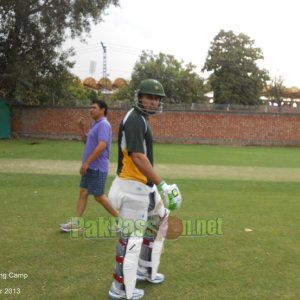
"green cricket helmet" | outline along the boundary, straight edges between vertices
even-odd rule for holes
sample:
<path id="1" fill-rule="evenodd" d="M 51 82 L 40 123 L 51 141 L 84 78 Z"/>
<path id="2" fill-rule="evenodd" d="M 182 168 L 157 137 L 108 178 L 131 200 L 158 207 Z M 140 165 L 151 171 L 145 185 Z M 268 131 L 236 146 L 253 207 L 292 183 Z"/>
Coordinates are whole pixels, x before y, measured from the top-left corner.
<path id="1" fill-rule="evenodd" d="M 146 115 L 153 114 L 154 114 L 158 111 L 151 111 L 146 109 L 143 105 L 141 99 L 143 94 L 144 95 L 153 95 L 158 96 L 162 98 L 166 96 L 162 84 L 158 81 L 154 79 L 146 79 L 141 82 L 138 87 L 136 91 L 135 98 L 135 106 Z M 162 112 L 162 102 L 160 99 L 160 104 L 158 110 L 160 112 Z"/>
<path id="2" fill-rule="evenodd" d="M 147 80 L 143 80 L 139 85 L 137 90 L 138 94 L 143 94 L 156 95 L 161 97 L 165 97 L 166 96 L 162 85 L 159 81 L 152 79 L 145 79 Z"/>

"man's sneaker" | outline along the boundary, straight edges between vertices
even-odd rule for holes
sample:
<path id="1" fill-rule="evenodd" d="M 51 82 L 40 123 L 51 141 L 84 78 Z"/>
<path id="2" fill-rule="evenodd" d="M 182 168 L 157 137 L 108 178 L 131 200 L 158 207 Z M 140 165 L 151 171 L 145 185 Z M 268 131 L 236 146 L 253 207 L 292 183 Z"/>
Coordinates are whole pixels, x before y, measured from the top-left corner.
<path id="1" fill-rule="evenodd" d="M 154 280 L 151 279 L 151 275 L 148 273 L 144 273 L 138 270 L 137 273 L 137 280 L 140 281 L 148 281 L 155 284 L 158 284 L 164 281 L 165 277 L 163 274 L 159 273 L 157 273 L 155 278 L 154 279 Z"/>
<path id="2" fill-rule="evenodd" d="M 111 287 L 109 291 L 109 299 L 127 299 L 126 295 L 124 290 L 121 290 L 115 286 L 115 283 L 113 282 Z M 135 288 L 131 299 L 133 300 L 137 299 L 141 299 L 144 295 L 144 290 Z"/>
<path id="3" fill-rule="evenodd" d="M 60 229 L 65 232 L 69 232 L 73 230 L 80 230 L 80 228 L 79 223 L 75 222 L 69 222 L 65 224 L 60 224 Z"/>

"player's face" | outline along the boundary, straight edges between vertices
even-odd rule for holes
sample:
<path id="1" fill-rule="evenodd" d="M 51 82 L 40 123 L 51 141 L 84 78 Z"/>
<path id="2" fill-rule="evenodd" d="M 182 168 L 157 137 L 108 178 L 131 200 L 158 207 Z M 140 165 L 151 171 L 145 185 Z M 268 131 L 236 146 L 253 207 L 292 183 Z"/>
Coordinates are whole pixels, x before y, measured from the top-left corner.
<path id="1" fill-rule="evenodd" d="M 100 118 L 104 115 L 104 109 L 101 109 L 98 105 L 94 103 L 94 104 L 91 105 L 90 110 L 90 114 L 91 116 L 94 120 L 98 120 Z"/>
<path id="2" fill-rule="evenodd" d="M 142 98 L 142 103 L 144 108 L 147 112 L 151 114 L 155 113 L 158 109 L 160 103 L 161 97 L 160 97 L 156 95 L 152 95 L 144 94 Z"/>

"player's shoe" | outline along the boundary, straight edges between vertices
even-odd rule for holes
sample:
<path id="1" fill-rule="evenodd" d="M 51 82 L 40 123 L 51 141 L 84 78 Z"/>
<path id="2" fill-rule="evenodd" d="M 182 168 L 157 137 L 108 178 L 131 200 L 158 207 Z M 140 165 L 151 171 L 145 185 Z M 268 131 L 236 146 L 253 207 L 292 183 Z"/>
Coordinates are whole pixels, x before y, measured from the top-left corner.
<path id="1" fill-rule="evenodd" d="M 138 270 L 137 273 L 137 280 L 140 281 L 147 281 L 156 284 L 158 284 L 164 281 L 165 277 L 164 274 L 158 273 L 157 273 L 155 278 L 152 281 L 151 276 L 149 273 L 140 272 L 142 271 Z"/>
<path id="2" fill-rule="evenodd" d="M 74 230 L 80 230 L 79 222 L 67 222 L 69 223 L 61 224 L 60 223 L 60 227 L 61 231 L 67 232 L 71 232 L 72 230 L 76 231 Z"/>
<path id="3" fill-rule="evenodd" d="M 127 299 L 126 295 L 124 290 L 120 290 L 120 289 L 116 287 L 115 283 L 113 282 L 111 287 L 109 291 L 109 299 Z M 144 295 L 144 290 L 135 288 L 131 299 L 133 300 L 137 299 L 141 299 Z"/>

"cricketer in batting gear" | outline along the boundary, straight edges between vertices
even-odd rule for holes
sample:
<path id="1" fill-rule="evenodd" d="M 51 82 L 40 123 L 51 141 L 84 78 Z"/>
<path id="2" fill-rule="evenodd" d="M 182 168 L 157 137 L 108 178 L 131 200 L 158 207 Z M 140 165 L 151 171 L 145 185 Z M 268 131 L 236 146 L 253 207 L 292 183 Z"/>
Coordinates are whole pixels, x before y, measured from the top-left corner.
<path id="1" fill-rule="evenodd" d="M 161 193 L 168 206 L 173 209 L 180 205 L 181 196 L 177 187 L 168 185 L 163 181 L 160 185 L 161 180 L 153 168 L 153 137 L 149 122 L 149 116 L 159 111 L 165 93 L 161 83 L 153 79 L 146 79 L 141 82 L 135 94 L 135 106 L 127 112 L 119 126 L 118 141 L 118 161 L 117 176 L 113 182 L 108 196 L 112 204 L 119 212 L 120 239 L 117 248 L 116 265 L 114 275 L 115 279 L 109 292 L 110 297 L 116 299 L 139 299 L 143 297 L 145 291 L 135 288 L 137 278 L 156 283 L 163 282 L 164 276 L 158 273 L 161 252 L 165 234 L 169 212 L 161 202 L 161 197 L 154 184 L 158 184 Z M 123 224 L 130 224 L 134 226 L 130 229 Z M 152 218 L 150 225 L 148 217 Z"/>

